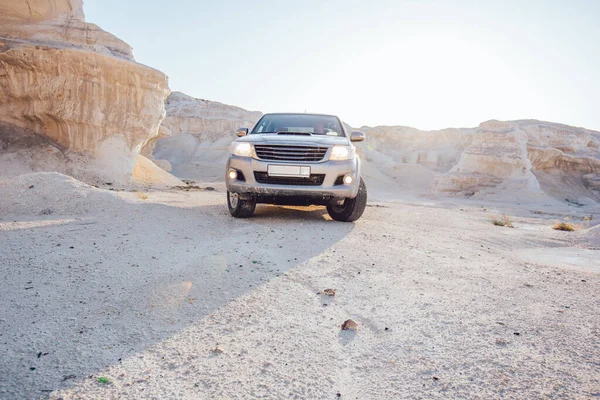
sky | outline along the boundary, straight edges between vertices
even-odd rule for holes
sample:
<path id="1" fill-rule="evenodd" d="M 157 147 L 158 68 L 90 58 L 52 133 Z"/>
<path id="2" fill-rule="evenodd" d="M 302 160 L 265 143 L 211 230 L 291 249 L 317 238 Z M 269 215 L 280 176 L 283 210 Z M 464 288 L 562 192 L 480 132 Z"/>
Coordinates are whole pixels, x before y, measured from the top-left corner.
<path id="1" fill-rule="evenodd" d="M 132 46 L 137 61 L 162 71 L 168 75 L 171 89 L 197 97 L 264 112 L 315 112 L 335 114 L 353 126 L 402 125 L 425 129 L 440 129 L 450 127 L 473 127 L 486 120 L 537 119 L 600 130 L 600 1 L 596 0 L 389 0 L 263 0 L 169 0 L 85 0 L 86 19 L 121 38 Z"/>

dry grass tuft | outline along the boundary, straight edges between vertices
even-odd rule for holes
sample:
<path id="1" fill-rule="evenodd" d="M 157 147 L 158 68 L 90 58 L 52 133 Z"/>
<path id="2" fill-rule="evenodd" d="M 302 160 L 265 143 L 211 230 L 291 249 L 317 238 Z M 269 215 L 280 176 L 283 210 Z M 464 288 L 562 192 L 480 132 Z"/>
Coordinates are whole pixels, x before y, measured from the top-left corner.
<path id="1" fill-rule="evenodd" d="M 492 223 L 496 226 L 501 226 L 505 227 L 514 228 L 512 221 L 508 215 L 504 215 L 499 219 L 492 219 Z"/>
<path id="2" fill-rule="evenodd" d="M 573 224 L 565 221 L 561 222 L 556 222 L 552 227 L 552 229 L 556 230 L 565 231 L 575 231 L 577 227 Z"/>
<path id="3" fill-rule="evenodd" d="M 137 194 L 138 198 L 142 199 L 140 200 L 144 200 L 148 199 L 148 195 L 146 193 L 138 191 Z"/>

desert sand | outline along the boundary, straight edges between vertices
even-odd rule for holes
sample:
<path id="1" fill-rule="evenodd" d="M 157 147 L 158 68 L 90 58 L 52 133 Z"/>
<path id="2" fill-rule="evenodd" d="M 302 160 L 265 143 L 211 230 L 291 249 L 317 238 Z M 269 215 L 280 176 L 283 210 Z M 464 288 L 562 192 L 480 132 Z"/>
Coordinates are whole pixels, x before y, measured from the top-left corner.
<path id="1" fill-rule="evenodd" d="M 37 173 L 0 181 L 0 244 L 1 285 L 0 398 L 94 399 L 99 398 L 348 398 L 357 399 L 422 398 L 591 398 L 600 394 L 600 350 L 598 346 L 600 293 L 597 232 L 586 228 L 581 206 L 557 209 L 518 207 L 476 202 L 411 200 L 379 201 L 376 186 L 364 217 L 354 224 L 332 222 L 322 208 L 283 208 L 260 205 L 253 220 L 235 220 L 226 211 L 222 184 L 213 184 L 215 190 L 115 191 L 109 186 L 95 188 L 58 173 Z M 568 216 L 583 228 L 575 233 L 551 230 L 551 224 Z M 493 226 L 491 219 L 508 214 L 516 228 Z M 349 318 L 358 323 L 357 331 L 341 331 L 341 324 Z M 324 294 L 325 289 L 335 289 L 335 297 Z"/>

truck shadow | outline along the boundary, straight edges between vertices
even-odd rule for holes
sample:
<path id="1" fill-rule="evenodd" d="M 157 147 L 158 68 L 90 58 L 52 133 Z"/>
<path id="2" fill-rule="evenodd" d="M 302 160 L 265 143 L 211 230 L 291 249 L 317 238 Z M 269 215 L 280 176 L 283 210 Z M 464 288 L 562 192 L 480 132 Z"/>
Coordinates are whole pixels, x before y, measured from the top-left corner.
<path id="1" fill-rule="evenodd" d="M 317 220 L 315 221 L 332 220 L 328 216 L 326 208 L 322 206 L 299 207 L 293 206 L 287 206 L 265 205 L 257 205 L 255 212 L 255 218 L 259 218 L 260 220 L 277 219 L 283 219 L 303 221 L 308 220 Z"/>
<path id="2" fill-rule="evenodd" d="M 20 229 L 0 230 L 0 300 L 5 305 L 0 311 L 0 398 L 36 398 L 49 396 L 52 391 L 67 388 L 172 336 L 232 301 L 246 295 L 258 287 L 321 253 L 345 238 L 354 229 L 354 224 L 337 223 L 325 220 L 326 211 L 262 206 L 257 211 L 257 218 L 242 220 L 230 218 L 225 206 L 212 205 L 183 208 L 158 203 L 138 204 L 124 202 L 118 210 L 111 208 L 75 218 L 61 218 L 50 216 L 36 217 L 51 223 L 25 224 Z M 36 251 L 25 250 L 34 246 Z"/>

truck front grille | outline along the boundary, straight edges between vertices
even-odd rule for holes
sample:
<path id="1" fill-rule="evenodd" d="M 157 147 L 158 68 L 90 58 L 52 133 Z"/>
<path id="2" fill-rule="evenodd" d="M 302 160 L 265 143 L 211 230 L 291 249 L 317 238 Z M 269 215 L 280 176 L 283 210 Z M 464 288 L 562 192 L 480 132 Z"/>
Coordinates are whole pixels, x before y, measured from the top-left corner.
<path id="1" fill-rule="evenodd" d="M 311 174 L 310 177 L 291 177 L 269 176 L 267 172 L 256 172 L 255 170 L 254 174 L 255 180 L 259 183 L 265 184 L 288 185 L 316 186 L 322 185 L 326 174 Z"/>
<path id="2" fill-rule="evenodd" d="M 255 145 L 254 147 L 258 158 L 265 160 L 284 161 L 295 161 L 314 162 L 321 161 L 324 157 L 327 151 L 328 147 L 304 146 L 280 145 Z"/>

